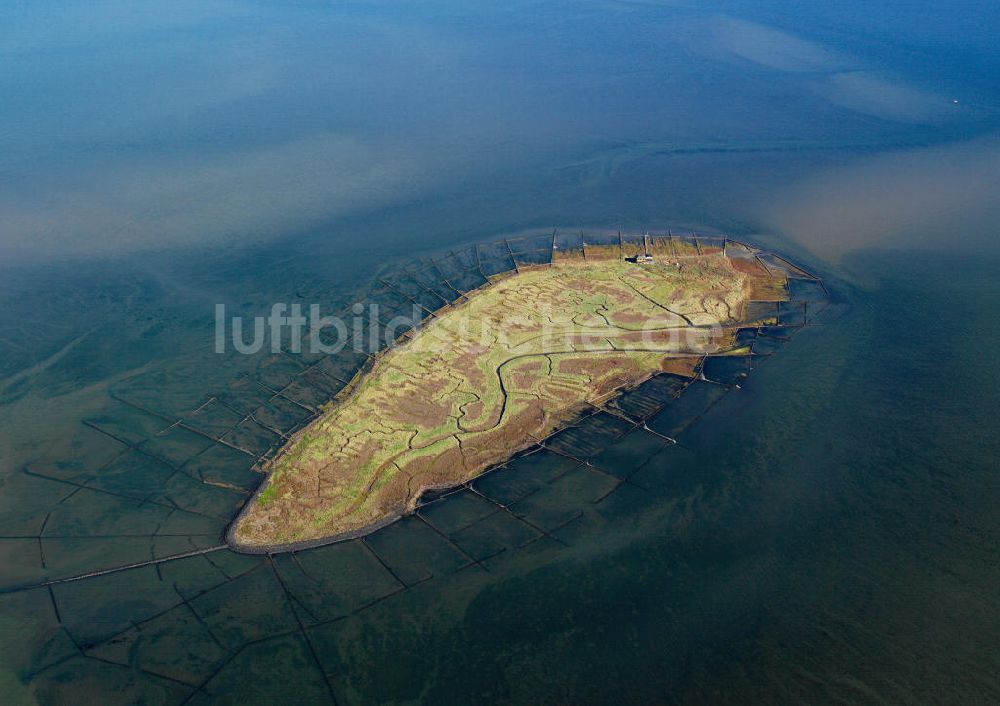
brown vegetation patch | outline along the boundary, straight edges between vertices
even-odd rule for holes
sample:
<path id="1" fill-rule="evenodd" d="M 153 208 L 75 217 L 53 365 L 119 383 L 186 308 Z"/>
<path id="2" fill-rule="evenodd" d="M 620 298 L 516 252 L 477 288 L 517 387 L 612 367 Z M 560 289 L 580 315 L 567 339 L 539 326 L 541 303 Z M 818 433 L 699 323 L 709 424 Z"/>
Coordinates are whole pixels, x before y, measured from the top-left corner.
<path id="1" fill-rule="evenodd" d="M 735 271 L 752 276 L 767 276 L 767 271 L 759 262 L 756 258 L 730 258 L 730 265 Z"/>
<path id="2" fill-rule="evenodd" d="M 613 259 L 617 260 L 621 259 L 621 251 L 618 244 L 610 245 L 594 245 L 586 244 L 584 247 L 585 259 L 590 260 L 608 260 Z"/>
<path id="3" fill-rule="evenodd" d="M 485 405 L 480 399 L 463 405 L 464 420 L 474 422 L 482 417 L 485 411 Z"/>
<path id="4" fill-rule="evenodd" d="M 686 377 L 693 377 L 701 361 L 701 357 L 696 356 L 690 357 L 672 357 L 664 358 L 661 364 L 661 369 L 666 372 Z"/>

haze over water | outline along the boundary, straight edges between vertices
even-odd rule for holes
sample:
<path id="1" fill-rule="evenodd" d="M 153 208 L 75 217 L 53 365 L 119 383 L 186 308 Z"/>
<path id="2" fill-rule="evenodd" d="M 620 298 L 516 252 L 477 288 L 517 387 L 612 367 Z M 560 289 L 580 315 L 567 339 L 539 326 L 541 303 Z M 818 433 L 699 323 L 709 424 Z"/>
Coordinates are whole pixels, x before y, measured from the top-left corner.
<path id="1" fill-rule="evenodd" d="M 691 432 L 697 462 L 679 471 L 675 502 L 632 507 L 562 547 L 510 557 L 491 574 L 442 576 L 314 639 L 338 702 L 498 700 L 520 702 L 827 700 L 961 702 L 1000 700 L 997 423 L 1000 184 L 1000 12 L 994 2 L 851 2 L 794 2 L 370 2 L 31 2 L 0 9 L 0 505 L 4 587 L 51 576 L 64 554 L 68 575 L 132 560 L 125 540 L 50 550 L 41 568 L 34 539 L 65 492 L 24 475 L 25 463 L 73 476 L 101 458 L 87 421 L 110 413 L 110 391 L 137 375 L 160 376 L 145 400 L 166 410 L 196 389 L 208 394 L 256 364 L 212 354 L 214 304 L 246 314 L 264 313 L 273 302 L 346 303 L 388 263 L 537 227 L 718 230 L 778 248 L 826 277 L 839 302 L 829 320 L 797 337 Z M 119 670 L 88 656 L 63 656 L 43 591 L 0 595 L 0 683 L 16 702 L 62 702 L 69 686 L 174 701 L 173 686 L 145 674 L 146 651 Z M 246 650 L 218 675 L 232 699 L 293 694 L 300 647 L 279 643 Z M 231 606 L 218 648 L 234 650 L 280 609 L 281 586 L 267 584 Z M 142 606 L 100 611 L 90 625 L 137 619 Z M 109 603 L 125 584 L 108 583 L 71 605 Z M 170 675 L 196 685 L 212 674 L 186 674 L 180 656 Z M 158 651 L 181 654 L 183 640 L 166 630 Z M 102 505 L 103 536 L 127 536 Z"/>

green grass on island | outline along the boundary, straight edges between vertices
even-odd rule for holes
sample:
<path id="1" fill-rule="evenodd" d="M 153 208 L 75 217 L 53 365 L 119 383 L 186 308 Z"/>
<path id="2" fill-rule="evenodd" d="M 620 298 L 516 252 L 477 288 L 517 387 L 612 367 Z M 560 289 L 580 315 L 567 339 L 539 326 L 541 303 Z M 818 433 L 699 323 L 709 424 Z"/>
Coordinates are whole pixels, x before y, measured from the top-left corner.
<path id="1" fill-rule="evenodd" d="M 732 351 L 734 332 L 750 299 L 785 299 L 785 283 L 752 258 L 736 258 L 719 251 L 655 257 L 649 262 L 631 262 L 617 256 L 617 248 L 605 258 L 555 259 L 551 266 L 537 267 L 502 276 L 438 312 L 403 342 L 383 352 L 370 370 L 354 382 L 350 393 L 339 396 L 271 462 L 266 485 L 240 518 L 234 532 L 235 541 L 244 545 L 270 545 L 330 537 L 358 530 L 412 510 L 424 489 L 460 485 L 557 429 L 589 402 L 598 401 L 663 369 L 690 376 L 702 355 Z"/>

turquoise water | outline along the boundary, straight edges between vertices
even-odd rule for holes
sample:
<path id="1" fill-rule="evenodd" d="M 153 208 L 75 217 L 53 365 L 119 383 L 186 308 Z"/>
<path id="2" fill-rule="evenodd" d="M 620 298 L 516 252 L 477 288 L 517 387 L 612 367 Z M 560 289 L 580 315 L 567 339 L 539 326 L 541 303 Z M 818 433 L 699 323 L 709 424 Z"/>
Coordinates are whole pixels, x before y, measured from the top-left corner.
<path id="1" fill-rule="evenodd" d="M 947 9 L 915 0 L 905 4 L 594 3 L 402 4 L 179 3 L 170 8 L 112 3 L 44 4 L 1 10 L 0 239 L 0 681 L 12 703 L 146 702 L 525 703 L 823 701 L 992 702 L 1000 700 L 997 479 L 997 281 L 997 9 L 987 2 Z M 497 486 L 547 537 L 465 495 L 426 514 L 480 561 L 471 565 L 418 520 L 405 521 L 368 540 L 269 559 L 215 551 L 72 582 L 44 582 L 219 546 L 222 530 L 259 480 L 243 457 L 167 421 L 182 416 L 198 429 L 223 430 L 257 407 L 263 424 L 241 430 L 240 445 L 264 447 L 304 415 L 294 402 L 269 403 L 266 390 L 290 370 L 288 356 L 214 354 L 214 304 L 248 315 L 266 313 L 273 301 L 345 306 L 397 264 L 502 235 L 552 227 L 722 230 L 778 249 L 823 275 L 837 300 L 818 324 L 800 333 L 669 447 L 629 438 L 602 456 L 599 463 L 636 479 L 606 496 L 608 479 L 549 456 L 522 458 Z"/>

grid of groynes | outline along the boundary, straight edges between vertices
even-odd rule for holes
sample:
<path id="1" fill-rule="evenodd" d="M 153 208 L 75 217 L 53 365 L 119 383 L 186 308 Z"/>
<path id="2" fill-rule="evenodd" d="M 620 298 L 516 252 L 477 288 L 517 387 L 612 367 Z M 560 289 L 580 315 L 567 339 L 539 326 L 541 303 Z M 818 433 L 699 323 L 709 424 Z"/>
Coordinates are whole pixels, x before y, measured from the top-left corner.
<path id="1" fill-rule="evenodd" d="M 460 301 L 498 275 L 572 258 L 694 255 L 716 253 L 754 263 L 764 272 L 787 279 L 787 301 L 749 302 L 737 330 L 737 344 L 747 355 L 703 355 L 692 378 L 664 372 L 587 409 L 575 421 L 465 484 L 425 495 L 415 512 L 351 537 L 247 552 L 235 551 L 224 539 L 238 512 L 260 491 L 267 462 L 334 397 L 374 362 L 365 345 L 346 345 L 337 353 L 263 353 L 227 385 L 197 399 L 169 372 L 152 370 L 111 388 L 112 405 L 99 416 L 85 420 L 94 440 L 76 459 L 32 464 L 22 470 L 25 478 L 51 487 L 52 504 L 39 526 L 3 537 L 8 570 L 0 595 L 4 610 L 17 612 L 29 627 L 19 675 L 28 683 L 91 683 L 141 698 L 181 704 L 215 697 L 247 679 L 258 660 L 287 659 L 287 669 L 272 671 L 261 687 L 283 673 L 303 699 L 337 702 L 338 667 L 316 645 L 325 630 L 436 577 L 471 571 L 489 573 L 492 560 L 537 543 L 565 546 L 573 524 L 621 493 L 670 494 L 650 459 L 677 446 L 686 431 L 756 367 L 819 314 L 830 300 L 823 281 L 778 255 L 729 238 L 686 235 L 565 234 L 557 232 L 474 245 L 404 267 L 381 279 L 363 303 L 366 314 L 348 335 L 369 340 L 371 328 L 409 317 L 408 329 Z M 358 318 L 355 304 L 342 315 Z M 377 319 L 366 316 L 377 302 Z"/>

